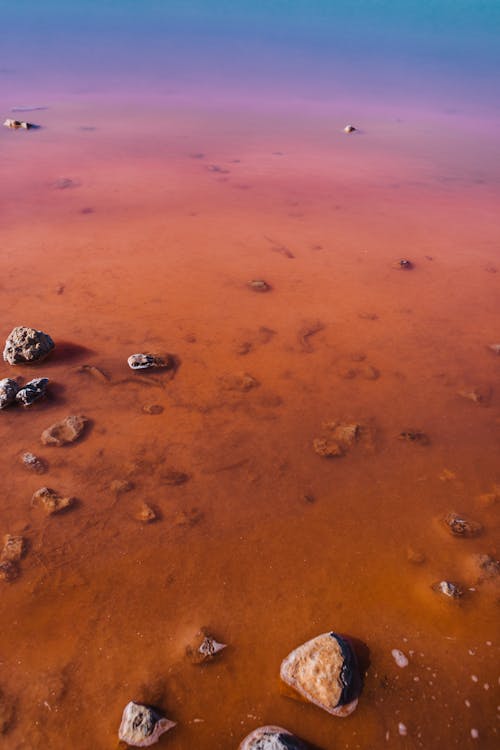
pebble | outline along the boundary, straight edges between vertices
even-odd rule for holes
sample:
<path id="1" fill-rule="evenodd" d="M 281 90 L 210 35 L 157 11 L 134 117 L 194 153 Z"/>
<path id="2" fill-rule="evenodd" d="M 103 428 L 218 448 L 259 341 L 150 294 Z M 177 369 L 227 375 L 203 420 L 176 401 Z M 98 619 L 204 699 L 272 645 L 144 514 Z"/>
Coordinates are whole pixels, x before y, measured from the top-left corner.
<path id="1" fill-rule="evenodd" d="M 397 649 L 392 649 L 391 653 L 398 667 L 403 668 L 408 666 L 409 662 L 406 656 L 401 650 Z"/>
<path id="2" fill-rule="evenodd" d="M 159 739 L 162 734 L 168 731 L 175 726 L 175 722 L 173 722 L 164 717 L 154 708 L 131 701 L 127 705 L 124 710 L 118 734 L 119 740 L 124 742 L 133 747 L 146 747 L 155 744 Z"/>
<path id="3" fill-rule="evenodd" d="M 12 118 L 8 118 L 4 121 L 3 125 L 11 129 L 25 129 L 27 130 L 35 127 L 33 124 L 26 121 L 20 121 Z"/>
<path id="4" fill-rule="evenodd" d="M 463 594 L 462 589 L 456 584 L 452 582 L 443 580 L 435 584 L 431 587 L 436 591 L 450 598 L 456 599 L 460 598 Z"/>

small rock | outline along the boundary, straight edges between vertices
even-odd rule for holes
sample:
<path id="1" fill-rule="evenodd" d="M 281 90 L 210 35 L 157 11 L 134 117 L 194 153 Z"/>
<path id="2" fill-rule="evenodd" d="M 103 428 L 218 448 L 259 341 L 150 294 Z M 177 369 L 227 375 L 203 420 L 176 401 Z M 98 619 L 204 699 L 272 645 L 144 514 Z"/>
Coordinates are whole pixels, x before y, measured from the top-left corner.
<path id="1" fill-rule="evenodd" d="M 47 428 L 41 435 L 41 442 L 46 445 L 60 446 L 75 442 L 82 434 L 89 419 L 82 416 L 71 415 Z"/>
<path id="2" fill-rule="evenodd" d="M 54 343 L 49 335 L 33 328 L 20 326 L 13 329 L 7 338 L 3 354 L 3 359 L 11 365 L 24 364 L 30 364 L 45 359 L 54 348 Z"/>
<path id="3" fill-rule="evenodd" d="M 319 456 L 331 458 L 332 457 L 340 457 L 345 455 L 345 449 L 337 442 L 323 438 L 315 438 L 313 441 L 313 449 Z"/>
<path id="4" fill-rule="evenodd" d="M 11 129 L 30 129 L 35 127 L 33 124 L 25 121 L 21 121 L 10 118 L 8 118 L 4 121 L 3 125 Z"/>
<path id="5" fill-rule="evenodd" d="M 124 742 L 133 747 L 143 747 L 150 746 L 158 742 L 161 735 L 175 726 L 175 723 L 162 716 L 155 708 L 131 701 L 127 705 L 124 710 L 118 734 L 119 740 Z"/>
<path id="6" fill-rule="evenodd" d="M 356 708 L 361 687 L 361 682 L 355 654 L 347 640 L 331 631 L 321 635 L 298 647 L 283 660 L 280 670 L 281 679 L 306 699 L 331 714 L 342 717 L 349 715 Z"/>
<path id="7" fill-rule="evenodd" d="M 351 124 L 347 124 L 343 129 L 343 132 L 347 134 L 358 131 L 357 130 L 357 128 Z"/>
<path id="8" fill-rule="evenodd" d="M 158 404 L 148 404 L 143 406 L 143 412 L 147 414 L 154 415 L 158 415 L 164 412 L 164 408 L 162 405 Z"/>
<path id="9" fill-rule="evenodd" d="M 34 472 L 40 474 L 44 473 L 46 470 L 46 466 L 42 459 L 41 459 L 34 454 L 30 452 L 26 452 L 21 455 L 21 460 L 24 466 Z"/>
<path id="10" fill-rule="evenodd" d="M 480 583 L 486 580 L 491 580 L 497 578 L 500 574 L 500 562 L 488 554 L 483 554 L 479 553 L 471 556 L 470 565 L 476 575 L 476 583 Z"/>
<path id="11" fill-rule="evenodd" d="M 418 565 L 424 563 L 426 559 L 425 554 L 420 550 L 409 547 L 407 550 L 407 559 L 410 563 Z"/>
<path id="12" fill-rule="evenodd" d="M 403 668 L 407 667 L 409 663 L 408 659 L 402 651 L 398 649 L 392 649 L 391 653 L 398 667 Z"/>
<path id="13" fill-rule="evenodd" d="M 461 597 L 463 593 L 462 589 L 456 584 L 452 582 L 444 580 L 433 584 L 432 588 L 437 592 L 442 594 L 449 598 L 457 599 Z"/>
<path id="14" fill-rule="evenodd" d="M 247 284 L 250 289 L 257 292 L 266 292 L 271 291 L 272 287 L 265 280 L 259 279 L 253 279 L 249 281 L 248 280 Z"/>
<path id="15" fill-rule="evenodd" d="M 3 540 L 4 543 L 3 548 L 0 554 L 0 560 L 5 561 L 18 562 L 23 556 L 25 552 L 25 539 L 21 536 L 14 536 L 6 533 Z"/>
<path id="16" fill-rule="evenodd" d="M 0 562 L 0 580 L 3 580 L 7 582 L 11 582 L 17 578 L 19 574 L 19 569 L 17 564 L 15 561 L 5 560 Z"/>
<path id="17" fill-rule="evenodd" d="M 500 355 L 500 344 L 492 344 L 488 345 L 489 350 L 493 352 L 494 354 L 499 355 Z"/>
<path id="18" fill-rule="evenodd" d="M 211 636 L 206 628 L 202 628 L 196 635 L 192 642 L 186 647 L 186 655 L 193 663 L 198 664 L 204 663 L 212 660 L 215 655 L 227 647 L 226 644 L 220 643 L 218 642 Z"/>
<path id="19" fill-rule="evenodd" d="M 461 397 L 470 401 L 478 405 L 487 405 L 491 397 L 491 388 L 488 386 L 478 386 L 470 388 L 464 388 L 457 392 Z"/>
<path id="20" fill-rule="evenodd" d="M 133 483 L 127 480 L 119 479 L 111 481 L 110 488 L 114 493 L 119 494 L 131 491 L 134 487 Z"/>
<path id="21" fill-rule="evenodd" d="M 15 402 L 16 396 L 18 392 L 20 387 L 18 383 L 14 380 L 9 378 L 4 379 L 0 380 L 0 409 L 3 409 L 11 404 Z"/>
<path id="22" fill-rule="evenodd" d="M 410 270 L 413 269 L 413 264 L 410 260 L 403 258 L 400 259 L 394 263 L 394 267 L 398 269 L 406 270 Z"/>
<path id="23" fill-rule="evenodd" d="M 157 519 L 157 514 L 151 506 L 144 502 L 143 502 L 135 515 L 135 519 L 143 523 L 151 523 Z"/>
<path id="24" fill-rule="evenodd" d="M 25 407 L 31 406 L 33 403 L 46 395 L 49 378 L 38 378 L 30 381 L 20 388 L 16 395 L 16 401 L 20 403 Z"/>
<path id="25" fill-rule="evenodd" d="M 259 382 L 254 377 L 247 373 L 239 373 L 235 374 L 230 374 L 226 375 L 221 378 L 222 385 L 225 390 L 244 392 L 248 391 L 259 386 Z"/>
<path id="26" fill-rule="evenodd" d="M 380 371 L 371 365 L 367 364 L 357 369 L 361 377 L 367 380 L 375 380 L 379 379 L 380 375 Z"/>
<path id="27" fill-rule="evenodd" d="M 127 361 L 130 368 L 134 370 L 157 368 L 165 368 L 172 369 L 174 365 L 173 357 L 169 354 L 162 356 L 150 353 L 138 353 L 130 356 Z"/>
<path id="28" fill-rule="evenodd" d="M 285 729 L 275 726 L 266 726 L 256 729 L 244 738 L 239 746 L 238 750 L 312 750 L 311 746 L 306 743 Z"/>
<path id="29" fill-rule="evenodd" d="M 478 535 L 482 532 L 482 525 L 478 522 L 473 521 L 465 517 L 451 511 L 444 519 L 444 522 L 452 535 L 460 537 L 474 537 Z"/>
<path id="30" fill-rule="evenodd" d="M 70 497 L 63 497 L 53 490 L 47 487 L 42 487 L 33 494 L 32 501 L 32 505 L 37 505 L 42 507 L 48 515 L 55 514 L 68 508 L 74 504 L 74 499 Z"/>
<path id="31" fill-rule="evenodd" d="M 429 445 L 429 439 L 427 435 L 423 432 L 419 430 L 410 430 L 412 429 L 403 431 L 398 435 L 398 439 L 412 443 L 416 443 L 423 446 Z"/>
<path id="32" fill-rule="evenodd" d="M 357 440 L 360 434 L 361 425 L 357 423 L 327 422 L 323 422 L 322 427 L 330 431 L 331 433 L 331 437 L 345 449 L 350 448 Z"/>

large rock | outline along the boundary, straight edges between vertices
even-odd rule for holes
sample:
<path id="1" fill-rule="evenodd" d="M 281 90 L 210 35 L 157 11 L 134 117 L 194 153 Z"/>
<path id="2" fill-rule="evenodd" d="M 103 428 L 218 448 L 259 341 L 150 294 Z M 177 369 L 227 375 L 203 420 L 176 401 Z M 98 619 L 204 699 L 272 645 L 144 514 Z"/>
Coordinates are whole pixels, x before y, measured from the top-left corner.
<path id="1" fill-rule="evenodd" d="M 16 401 L 26 407 L 31 406 L 36 401 L 45 396 L 47 391 L 47 387 L 49 382 L 48 378 L 38 378 L 30 381 L 18 390 L 16 397 Z"/>
<path id="2" fill-rule="evenodd" d="M 146 747 L 155 744 L 163 733 L 174 727 L 175 723 L 163 717 L 152 707 L 136 703 L 132 701 L 127 704 L 124 710 L 118 734 L 119 740 L 124 742 L 133 747 Z"/>
<path id="3" fill-rule="evenodd" d="M 306 743 L 285 729 L 275 726 L 265 726 L 257 729 L 245 737 L 239 746 L 238 750 L 311 750 L 311 746 Z"/>
<path id="4" fill-rule="evenodd" d="M 7 339 L 3 353 L 3 357 L 5 361 L 12 365 L 21 364 L 31 364 L 43 360 L 51 352 L 55 345 L 52 339 L 48 334 L 29 327 L 20 326 L 13 329 Z"/>
<path id="5" fill-rule="evenodd" d="M 82 434 L 88 421 L 85 417 L 72 415 L 67 417 L 59 422 L 55 423 L 42 432 L 41 438 L 42 444 L 53 446 L 60 446 L 75 442 Z"/>
<path id="6" fill-rule="evenodd" d="M 333 715 L 344 717 L 353 712 L 356 708 L 361 687 L 361 680 L 355 654 L 348 641 L 334 632 L 322 634 L 300 646 L 289 654 L 282 662 L 280 672 L 281 679 L 304 698 Z"/>
<path id="7" fill-rule="evenodd" d="M 4 379 L 0 380 L 0 410 L 5 408 L 11 404 L 15 402 L 17 393 L 18 393 L 20 387 L 18 383 L 14 380 L 9 378 Z"/>

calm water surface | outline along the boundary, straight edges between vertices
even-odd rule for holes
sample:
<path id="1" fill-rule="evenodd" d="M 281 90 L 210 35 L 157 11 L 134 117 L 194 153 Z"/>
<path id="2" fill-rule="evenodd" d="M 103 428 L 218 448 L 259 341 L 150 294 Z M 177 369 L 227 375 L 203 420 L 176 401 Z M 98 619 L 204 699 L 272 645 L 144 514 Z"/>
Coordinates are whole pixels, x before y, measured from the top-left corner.
<path id="1" fill-rule="evenodd" d="M 9 408 L 0 414 L 1 532 L 23 534 L 29 545 L 18 580 L 0 585 L 0 723 L 7 716 L 0 746 L 14 750 L 115 748 L 122 708 L 131 699 L 159 704 L 178 725 L 157 746 L 177 750 L 230 750 L 257 725 L 280 724 L 324 749 L 497 747 L 499 579 L 480 580 L 474 555 L 498 556 L 500 360 L 487 346 L 500 342 L 499 159 L 496 35 L 500 16 L 497 2 L 442 2 L 100 3 L 2 3 L 0 86 L 2 117 L 21 116 L 42 126 L 37 131 L 1 131 L 1 336 L 19 324 L 50 332 L 57 350 L 37 368 L 2 366 L 0 377 L 50 377 L 50 397 L 28 410 Z M 365 687 L 356 712 L 343 721 L 280 694 L 279 663 L 297 645 L 327 629 L 349 634 L 369 649 Z M 311 446 L 333 420 L 361 424 L 361 438 L 343 458 L 322 459 Z M 82 441 L 65 448 L 44 447 L 39 434 L 67 414 L 85 414 L 92 422 Z M 185 646 L 202 625 L 230 646 L 218 661 L 201 668 L 185 661 Z M 126 357 L 138 351 L 172 351 L 180 363 L 175 375 L 132 373 Z M 49 518 L 31 504 L 32 493 L 45 484 L 79 499 L 73 510 Z M 484 526 L 477 539 L 453 539 L 441 521 L 450 510 L 466 514 Z M 457 581 L 466 591 L 461 601 L 449 601 L 431 589 L 440 580 Z M 33 476 L 20 463 L 25 450 L 45 459 L 48 473 Z M 158 521 L 144 526 L 135 517 L 144 500 L 157 511 Z M 259 295 L 246 287 L 253 278 L 267 279 L 273 291 Z M 426 445 L 397 439 L 408 429 L 428 435 Z M 407 653 L 409 666 L 400 670 L 390 654 L 395 647 Z M 169 484 L 169 469 L 190 475 L 182 486 Z M 98 366 L 108 379 L 93 378 L 81 365 Z M 127 493 L 113 491 L 116 479 L 131 483 Z M 408 272 L 394 266 L 402 256 L 414 264 Z M 341 131 L 348 121 L 360 129 L 348 137 Z M 245 374 L 257 381 L 248 391 L 240 386 Z M 44 108 L 13 114 L 16 107 Z"/>

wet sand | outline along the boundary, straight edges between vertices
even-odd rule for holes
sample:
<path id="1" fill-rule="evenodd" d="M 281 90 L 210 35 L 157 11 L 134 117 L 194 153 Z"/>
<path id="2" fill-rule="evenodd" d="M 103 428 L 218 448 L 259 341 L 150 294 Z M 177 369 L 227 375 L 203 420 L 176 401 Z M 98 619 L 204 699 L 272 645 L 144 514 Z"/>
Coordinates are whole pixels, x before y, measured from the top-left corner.
<path id="1" fill-rule="evenodd" d="M 30 543 L 17 581 L 1 584 L 0 689 L 16 705 L 12 727 L 0 741 L 12 750 L 115 747 L 122 709 L 130 699 L 158 703 L 178 725 L 157 747 L 210 750 L 234 748 L 255 726 L 278 723 L 323 748 L 496 747 L 498 579 L 479 583 L 470 561 L 475 552 L 498 556 L 498 501 L 499 359 L 486 346 L 499 342 L 498 171 L 489 159 L 494 137 L 485 124 L 481 139 L 472 139 L 473 123 L 458 122 L 436 141 L 436 119 L 388 121 L 375 113 L 358 134 L 343 135 L 344 112 L 315 120 L 280 110 L 203 111 L 182 103 L 125 117 L 125 108 L 87 100 L 34 113 L 44 127 L 37 132 L 1 132 L 8 174 L 2 185 L 2 337 L 16 325 L 31 325 L 50 333 L 57 345 L 53 355 L 35 368 L 16 367 L 14 375 L 50 377 L 50 397 L 27 410 L 12 408 L 1 413 L 2 533 L 22 533 Z M 279 662 L 299 643 L 330 629 L 358 638 L 370 651 L 365 686 L 356 712 L 344 721 L 280 695 Z M 325 420 L 362 424 L 361 438 L 343 458 L 325 459 L 313 452 L 312 440 L 325 435 Z M 67 414 L 84 414 L 92 423 L 82 440 L 65 448 L 41 446 L 40 432 Z M 200 667 L 185 661 L 184 648 L 201 625 L 230 646 L 211 664 Z M 176 374 L 131 372 L 126 357 L 140 351 L 172 352 L 179 358 Z M 78 499 L 77 507 L 50 518 L 30 505 L 32 493 L 45 484 Z M 477 539 L 453 539 L 439 520 L 453 510 L 484 524 Z M 449 601 L 430 588 L 439 580 L 457 581 L 467 590 L 461 601 Z M 31 475 L 19 461 L 23 451 L 32 451 L 48 462 L 47 474 Z M 144 526 L 134 518 L 144 500 L 161 516 Z M 428 446 L 397 439 L 404 430 L 422 430 L 429 438 Z M 251 292 L 246 281 L 263 278 L 273 287 L 267 294 Z M 190 480 L 173 487 L 165 471 L 185 471 Z M 411 663 L 401 670 L 390 654 L 402 648 Z M 110 487 L 115 480 L 128 480 L 133 489 L 118 494 Z M 242 373 L 256 378 L 256 387 L 238 390 Z M 81 365 L 97 366 L 109 379 L 93 378 Z M 402 256 L 413 262 L 411 271 L 393 267 Z M 485 398 L 480 404 L 461 395 L 475 390 Z M 409 548 L 426 558 L 419 564 L 409 561 Z M 15 370 L 3 364 L 1 378 Z"/>

